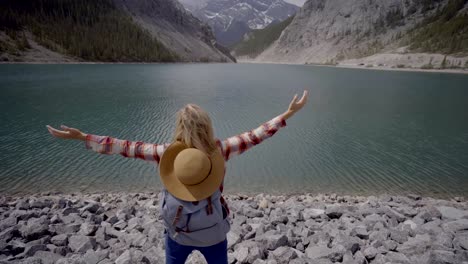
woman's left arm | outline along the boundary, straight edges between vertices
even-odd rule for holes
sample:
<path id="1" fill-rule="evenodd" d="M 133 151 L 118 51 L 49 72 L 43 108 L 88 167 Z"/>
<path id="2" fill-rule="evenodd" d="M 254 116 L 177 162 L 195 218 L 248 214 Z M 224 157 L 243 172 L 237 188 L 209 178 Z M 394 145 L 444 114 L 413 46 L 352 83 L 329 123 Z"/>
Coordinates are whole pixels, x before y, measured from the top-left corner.
<path id="1" fill-rule="evenodd" d="M 101 154 L 118 154 L 128 158 L 136 158 L 159 163 L 160 158 L 168 144 L 154 144 L 141 142 L 137 141 L 137 142 L 119 139 L 106 136 L 102 136 L 84 133 L 75 128 L 70 128 L 62 125 L 61 128 L 64 130 L 59 130 L 47 125 L 48 130 L 54 137 L 65 139 L 71 139 L 85 141 L 86 148 Z"/>

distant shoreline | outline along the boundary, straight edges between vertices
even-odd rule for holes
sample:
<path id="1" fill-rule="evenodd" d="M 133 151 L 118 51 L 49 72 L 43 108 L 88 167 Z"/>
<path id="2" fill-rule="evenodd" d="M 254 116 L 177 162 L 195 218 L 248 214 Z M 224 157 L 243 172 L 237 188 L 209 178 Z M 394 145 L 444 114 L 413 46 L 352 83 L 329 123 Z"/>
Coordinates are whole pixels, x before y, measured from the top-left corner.
<path id="1" fill-rule="evenodd" d="M 262 62 L 250 61 L 246 60 L 246 61 L 241 60 L 236 63 L 241 64 L 263 64 L 294 65 L 305 66 L 328 67 L 334 68 L 357 69 L 369 70 L 390 71 L 413 72 L 439 73 L 463 74 L 468 74 L 468 69 L 432 69 L 410 68 L 396 68 L 381 66 L 366 67 L 365 65 L 361 66 L 360 65 L 342 64 L 335 65 L 321 64 L 301 64 L 297 63 L 279 62 Z"/>
<path id="2" fill-rule="evenodd" d="M 332 65 L 324 64 L 305 64 L 282 62 L 267 62 L 245 61 L 242 60 L 235 63 L 233 62 L 82 62 L 74 61 L 66 62 L 68 61 L 54 62 L 0 62 L 0 65 L 19 65 L 23 64 L 28 65 L 81 65 L 79 64 L 88 65 L 103 65 L 107 64 L 112 65 L 135 64 L 140 64 L 144 65 L 149 64 L 214 64 L 265 64 L 288 65 L 308 66 L 327 67 L 336 68 L 355 69 L 370 70 L 389 71 L 412 72 L 439 73 L 462 74 L 468 74 L 468 69 L 432 69 L 410 68 L 395 68 L 383 66 L 374 66 L 370 67 L 357 65 L 345 64 Z"/>

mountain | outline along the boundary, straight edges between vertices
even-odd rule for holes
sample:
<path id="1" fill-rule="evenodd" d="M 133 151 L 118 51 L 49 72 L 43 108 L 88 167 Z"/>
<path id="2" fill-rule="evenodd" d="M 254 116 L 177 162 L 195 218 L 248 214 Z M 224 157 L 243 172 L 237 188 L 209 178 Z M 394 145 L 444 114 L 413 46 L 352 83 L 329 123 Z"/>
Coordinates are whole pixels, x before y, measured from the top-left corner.
<path id="1" fill-rule="evenodd" d="M 245 34 L 251 30 L 264 28 L 270 24 L 279 22 L 284 20 L 295 13 L 300 7 L 290 4 L 282 0 L 205 0 L 200 2 L 196 2 L 192 0 L 181 0 L 181 3 L 197 17 L 202 20 L 208 23 L 214 31 L 217 40 L 224 46 L 230 46 L 240 41 Z"/>
<path id="2" fill-rule="evenodd" d="M 0 59 L 4 61 L 52 61 L 56 62 L 65 61 L 141 62 L 200 61 L 216 61 L 223 62 L 236 60 L 231 57 L 226 49 L 218 45 L 210 28 L 188 12 L 176 0 L 37 0 L 33 1 L 23 0 L 2 0 L 0 4 Z"/>
<path id="3" fill-rule="evenodd" d="M 298 12 L 291 23 L 283 31 L 278 39 L 267 49 L 255 58 L 256 61 L 264 62 L 338 64 L 365 64 L 370 66 L 385 65 L 397 67 L 411 66 L 416 67 L 432 67 L 432 65 L 440 65 L 449 58 L 454 63 L 448 62 L 453 66 L 467 64 L 468 44 L 468 0 L 313 0 L 308 0 Z"/>
<path id="4" fill-rule="evenodd" d="M 257 29 L 245 34 L 244 39 L 232 47 L 232 52 L 233 56 L 240 58 L 244 56 L 248 58 L 254 58 L 264 51 L 267 48 L 275 41 L 279 38 L 282 32 L 293 20 L 294 16 L 292 16 L 279 23 L 274 23 L 269 25 L 263 29 Z"/>

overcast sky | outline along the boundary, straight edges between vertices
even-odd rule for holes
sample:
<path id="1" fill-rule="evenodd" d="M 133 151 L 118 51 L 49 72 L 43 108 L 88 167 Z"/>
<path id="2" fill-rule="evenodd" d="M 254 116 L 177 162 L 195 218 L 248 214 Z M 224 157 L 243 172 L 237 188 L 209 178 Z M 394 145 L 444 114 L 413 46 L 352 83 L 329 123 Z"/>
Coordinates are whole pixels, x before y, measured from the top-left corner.
<path id="1" fill-rule="evenodd" d="M 302 7 L 304 3 L 306 0 L 283 0 L 286 2 L 294 4 L 298 6 Z"/>

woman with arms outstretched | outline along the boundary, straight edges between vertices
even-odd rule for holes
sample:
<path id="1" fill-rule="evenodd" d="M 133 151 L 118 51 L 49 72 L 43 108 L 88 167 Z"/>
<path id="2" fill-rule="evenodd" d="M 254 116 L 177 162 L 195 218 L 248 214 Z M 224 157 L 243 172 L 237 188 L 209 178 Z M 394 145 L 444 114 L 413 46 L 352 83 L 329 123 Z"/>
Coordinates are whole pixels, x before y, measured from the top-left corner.
<path id="1" fill-rule="evenodd" d="M 225 162 L 235 155 L 239 155 L 273 135 L 282 127 L 286 125 L 285 121 L 301 109 L 307 102 L 309 92 L 305 91 L 299 100 L 296 94 L 285 112 L 255 129 L 221 141 L 214 137 L 213 128 L 208 113 L 196 105 L 188 104 L 178 111 L 173 142 L 169 144 L 153 144 L 116 139 L 111 137 L 86 134 L 75 128 L 62 127 L 63 131 L 47 126 L 50 133 L 57 138 L 81 140 L 86 142 L 86 148 L 102 154 L 119 154 L 125 157 L 136 158 L 154 162 L 159 166 L 159 174 L 164 187 L 161 193 L 161 215 L 165 225 L 166 263 L 171 264 L 184 263 L 190 253 L 194 250 L 199 250 L 210 264 L 228 263 L 227 256 L 227 244 L 226 235 L 230 228 L 228 217 L 229 209 L 221 194 L 223 190 L 223 183 L 225 172 Z"/>

